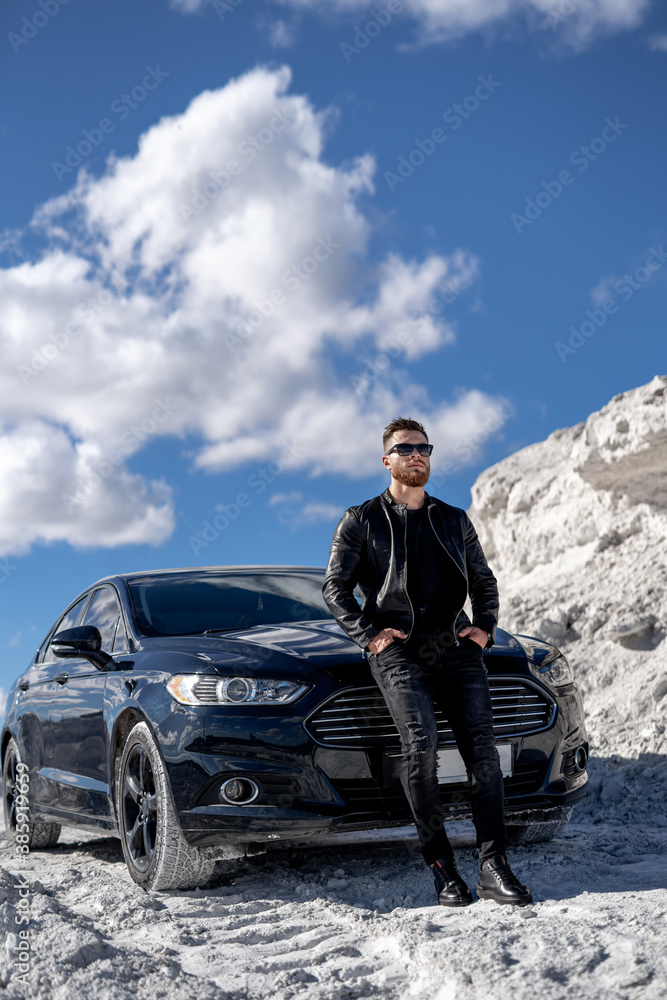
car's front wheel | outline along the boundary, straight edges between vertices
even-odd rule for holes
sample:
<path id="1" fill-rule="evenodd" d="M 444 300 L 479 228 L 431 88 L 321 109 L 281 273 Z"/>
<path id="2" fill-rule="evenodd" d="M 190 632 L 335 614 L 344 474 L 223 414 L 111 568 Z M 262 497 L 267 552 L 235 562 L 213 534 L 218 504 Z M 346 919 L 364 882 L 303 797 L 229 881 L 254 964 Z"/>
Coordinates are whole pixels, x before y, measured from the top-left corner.
<path id="1" fill-rule="evenodd" d="M 30 822 L 29 789 L 29 775 L 27 767 L 21 760 L 16 741 L 11 737 L 6 749 L 3 768 L 3 801 L 5 829 L 8 840 L 11 845 L 32 850 L 52 847 L 57 843 L 61 830 L 61 825 L 53 823 Z"/>
<path id="2" fill-rule="evenodd" d="M 161 757 L 148 726 L 140 722 L 131 731 L 123 750 L 118 770 L 117 801 L 123 854 L 132 878 L 145 889 L 158 890 L 189 889 L 198 887 L 210 879 L 214 872 L 215 862 L 202 857 L 201 852 L 186 843 L 180 831 L 169 792 L 168 780 Z"/>

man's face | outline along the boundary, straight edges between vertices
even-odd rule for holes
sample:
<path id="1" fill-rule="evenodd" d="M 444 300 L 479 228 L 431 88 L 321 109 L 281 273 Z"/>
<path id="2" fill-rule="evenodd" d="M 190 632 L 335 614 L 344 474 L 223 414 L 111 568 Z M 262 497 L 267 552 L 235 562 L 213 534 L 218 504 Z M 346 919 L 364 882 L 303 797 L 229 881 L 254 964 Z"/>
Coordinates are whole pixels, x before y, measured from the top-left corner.
<path id="1" fill-rule="evenodd" d="M 383 463 L 390 471 L 393 478 L 404 486 L 422 487 L 427 483 L 430 475 L 430 457 L 421 455 L 415 451 L 405 457 L 401 457 L 395 451 L 390 455 L 384 455 L 382 459 Z M 420 431 L 399 430 L 394 433 L 387 446 L 387 452 L 396 444 L 406 443 L 415 445 L 427 442 L 426 438 Z"/>

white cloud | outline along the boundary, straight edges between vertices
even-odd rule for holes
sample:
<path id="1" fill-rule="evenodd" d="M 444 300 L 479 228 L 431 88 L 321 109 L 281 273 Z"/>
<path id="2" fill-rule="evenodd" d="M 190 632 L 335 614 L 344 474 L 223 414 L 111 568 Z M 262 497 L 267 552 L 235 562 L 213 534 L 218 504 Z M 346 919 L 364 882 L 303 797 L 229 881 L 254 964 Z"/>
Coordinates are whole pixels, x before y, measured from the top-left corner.
<path id="1" fill-rule="evenodd" d="M 493 31 L 519 28 L 533 32 L 547 32 L 547 39 L 555 45 L 581 49 L 599 36 L 638 27 L 650 6 L 650 0 L 406 0 L 402 11 L 387 22 L 385 15 L 376 18 L 372 13 L 386 9 L 386 5 L 370 0 L 274 0 L 278 4 L 300 10 L 313 10 L 327 15 L 332 13 L 349 14 L 351 23 L 363 32 L 366 22 L 361 19 L 366 15 L 374 26 L 365 43 L 361 35 L 360 51 L 377 36 L 377 25 L 394 24 L 399 16 L 416 22 L 419 43 L 423 44 L 454 40 L 476 31 Z M 210 0 L 172 0 L 172 4 L 188 12 L 202 9 Z"/>
<path id="2" fill-rule="evenodd" d="M 304 502 L 304 497 L 302 491 L 294 491 L 287 493 L 274 493 L 269 501 L 269 506 L 277 506 L 276 517 L 280 524 L 295 531 L 304 526 L 324 522 L 337 521 L 343 513 L 343 509 L 340 505 L 336 505 L 316 500 Z"/>
<path id="3" fill-rule="evenodd" d="M 170 0 L 170 6 L 180 9 L 188 13 L 192 13 L 201 9 L 205 4 L 206 0 Z"/>
<path id="4" fill-rule="evenodd" d="M 268 505 L 271 506 L 286 504 L 292 504 L 299 503 L 303 498 L 302 492 L 298 491 L 293 491 L 289 492 L 277 492 L 272 495 L 268 501 Z"/>
<path id="5" fill-rule="evenodd" d="M 576 48 L 582 47 L 599 35 L 637 27 L 649 6 L 649 0 L 411 0 L 404 5 L 406 14 L 417 21 L 420 42 L 425 43 L 454 40 L 476 31 L 501 28 L 505 29 L 514 24 L 532 31 L 547 31 L 563 35 L 559 41 L 565 41 Z M 367 0 L 278 0 L 298 8 L 310 8 L 324 11 L 333 9 L 352 14 L 357 20 L 359 15 L 367 13 L 372 19 L 372 11 L 378 6 Z"/>
<path id="6" fill-rule="evenodd" d="M 308 523 L 315 523 L 321 521 L 329 521 L 339 519 L 343 512 L 340 506 L 318 502 L 312 502 L 304 505 L 300 513 L 303 520 Z"/>
<path id="7" fill-rule="evenodd" d="M 373 191 L 374 160 L 364 154 L 346 167 L 334 167 L 322 158 L 324 128 L 330 116 L 289 91 L 290 71 L 284 67 L 273 72 L 259 67 L 216 91 L 202 92 L 181 115 L 165 118 L 140 137 L 137 155 L 111 160 L 98 180 L 82 171 L 72 190 L 39 208 L 31 225 L 49 246 L 40 257 L 0 270 L 0 347 L 5 361 L 0 374 L 0 554 L 25 552 L 35 541 L 107 546 L 164 540 L 174 528 L 173 499 L 165 482 L 149 483 L 126 467 L 126 459 L 155 437 L 192 435 L 202 443 L 193 460 L 196 468 L 219 471 L 285 454 L 292 469 L 362 476 L 372 473 L 382 428 L 395 413 L 415 411 L 442 435 L 442 450 L 483 424 L 498 401 L 477 391 L 464 392 L 455 404 L 430 400 L 422 387 L 410 381 L 403 364 L 450 344 L 454 333 L 444 318 L 425 314 L 440 281 L 467 281 L 478 266 L 465 250 L 411 261 L 394 254 L 378 261 L 368 255 L 370 224 L 358 201 Z M 356 392 L 350 375 L 381 349 L 392 359 L 387 373 Z M 335 368 L 329 360 L 332 346 L 340 359 Z"/>
<path id="8" fill-rule="evenodd" d="M 617 273 L 613 272 L 602 277 L 590 291 L 591 300 L 596 307 L 603 307 L 606 302 L 615 301 L 620 304 L 628 300 L 634 292 L 645 286 L 649 286 L 654 283 L 667 280 L 667 274 L 664 265 L 664 254 L 662 245 L 653 244 L 629 259 L 624 273 Z"/>
<path id="9" fill-rule="evenodd" d="M 296 43 L 296 33 L 294 25 L 288 23 L 283 19 L 275 19 L 264 17 L 258 18 L 259 27 L 268 33 L 270 44 L 275 48 L 290 48 Z"/>
<path id="10" fill-rule="evenodd" d="M 164 482 L 148 484 L 141 477 L 120 466 L 106 477 L 105 455 L 93 441 L 74 441 L 64 429 L 44 420 L 24 419 L 15 427 L 5 427 L 0 439 L 0 552 L 18 554 L 28 551 L 34 542 L 54 542 L 64 539 L 76 545 L 106 547 L 136 542 L 155 544 L 165 539 L 173 530 L 174 522 L 171 506 L 171 492 Z"/>
<path id="11" fill-rule="evenodd" d="M 648 50 L 655 51 L 667 52 L 667 33 L 662 35 L 657 35 L 651 36 L 648 40 Z"/>
<path id="12" fill-rule="evenodd" d="M 592 289 L 590 293 L 593 302 L 595 306 L 601 307 L 604 302 L 616 297 L 613 291 L 613 285 L 618 279 L 618 275 L 610 275 L 601 279 Z"/>

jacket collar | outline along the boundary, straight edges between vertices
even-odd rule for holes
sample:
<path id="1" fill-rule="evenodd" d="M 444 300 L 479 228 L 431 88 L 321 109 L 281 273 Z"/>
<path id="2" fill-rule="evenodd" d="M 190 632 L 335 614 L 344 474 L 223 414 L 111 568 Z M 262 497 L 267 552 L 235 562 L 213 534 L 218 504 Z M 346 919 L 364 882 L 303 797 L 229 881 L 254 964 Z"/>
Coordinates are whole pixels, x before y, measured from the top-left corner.
<path id="1" fill-rule="evenodd" d="M 437 537 L 463 575 L 467 580 L 467 574 L 465 564 L 455 545 L 452 544 L 447 532 L 445 523 L 443 522 L 442 511 L 438 506 L 435 500 L 425 491 L 425 500 L 424 507 L 429 508 L 429 518 Z M 400 505 L 395 502 L 388 488 L 381 494 L 380 499 L 384 503 L 387 516 L 391 524 L 392 519 L 388 512 L 388 508 L 398 508 L 405 505 Z"/>
<path id="2" fill-rule="evenodd" d="M 390 506 L 394 507 L 405 506 L 397 503 L 391 495 L 389 488 L 388 487 L 381 495 L 380 499 Z M 424 507 L 434 506 L 433 498 L 425 491 L 425 500 Z"/>

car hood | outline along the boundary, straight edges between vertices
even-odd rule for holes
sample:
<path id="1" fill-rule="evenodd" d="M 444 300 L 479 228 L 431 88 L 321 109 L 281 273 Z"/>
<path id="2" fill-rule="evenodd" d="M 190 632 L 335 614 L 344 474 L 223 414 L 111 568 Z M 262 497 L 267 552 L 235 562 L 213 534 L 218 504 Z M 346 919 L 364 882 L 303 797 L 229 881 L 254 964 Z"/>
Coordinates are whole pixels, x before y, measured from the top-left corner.
<path id="1" fill-rule="evenodd" d="M 152 653 L 173 653 L 190 655 L 196 660 L 198 671 L 207 666 L 226 676 L 231 672 L 238 673 L 242 667 L 245 672 L 296 676 L 305 676 L 316 670 L 340 667 L 349 668 L 366 661 L 365 653 L 332 620 L 256 627 L 215 635 L 198 635 L 163 637 L 144 640 L 144 648 Z M 525 648 L 512 636 L 499 628 L 496 643 L 488 655 L 499 655 L 525 656 Z"/>

